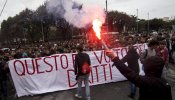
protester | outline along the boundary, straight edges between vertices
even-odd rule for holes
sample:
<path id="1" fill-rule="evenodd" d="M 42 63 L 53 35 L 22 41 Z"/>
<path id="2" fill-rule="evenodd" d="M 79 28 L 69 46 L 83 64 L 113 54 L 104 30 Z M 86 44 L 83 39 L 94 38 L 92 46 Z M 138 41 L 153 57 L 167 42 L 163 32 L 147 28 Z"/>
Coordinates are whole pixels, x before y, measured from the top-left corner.
<path id="1" fill-rule="evenodd" d="M 168 66 L 169 60 L 169 54 L 168 50 L 166 46 L 166 42 L 164 41 L 160 41 L 162 42 L 159 42 L 158 52 L 157 55 L 161 57 L 164 61 L 166 68 Z"/>
<path id="2" fill-rule="evenodd" d="M 131 68 L 135 73 L 139 75 L 139 62 L 138 64 L 139 55 L 134 47 L 135 46 L 130 45 L 128 48 L 128 51 L 126 56 L 121 60 L 123 63 L 127 62 L 129 68 Z M 133 83 L 129 84 L 131 85 L 130 89 L 131 89 L 130 93 L 131 92 L 129 96 L 131 98 L 135 98 L 136 91 L 136 87 Z"/>
<path id="3" fill-rule="evenodd" d="M 161 78 L 162 70 L 164 66 L 164 62 L 163 59 L 157 56 L 153 56 L 146 58 L 144 62 L 143 61 L 144 66 L 145 76 L 141 76 L 136 73 L 129 67 L 128 67 L 117 57 L 115 55 L 111 50 L 107 50 L 109 51 L 106 51 L 108 57 L 111 58 L 114 63 L 114 64 L 118 69 L 127 79 L 138 87 L 139 87 L 139 100 L 172 100 L 171 89 L 171 88 L 167 82 L 163 79 Z"/>
<path id="4" fill-rule="evenodd" d="M 156 56 L 156 52 L 158 45 L 159 44 L 157 40 L 150 40 L 148 44 L 148 49 L 146 49 L 141 53 L 140 58 L 141 62 L 143 63 L 145 59 L 151 57 L 152 56 Z"/>
<path id="5" fill-rule="evenodd" d="M 173 46 L 172 42 L 171 37 L 172 39 L 172 34 L 166 34 L 165 36 L 165 40 L 166 46 L 168 50 L 169 54 L 169 61 L 170 63 L 174 63 L 173 60 L 172 55 L 173 51 L 172 44 Z"/>
<path id="6" fill-rule="evenodd" d="M 74 67 L 75 71 L 76 79 L 78 83 L 77 92 L 78 93 L 74 95 L 78 98 L 82 98 L 82 83 L 84 80 L 85 87 L 86 99 L 89 100 L 90 100 L 90 94 L 89 79 L 89 74 L 83 74 L 82 71 L 82 67 L 84 63 L 87 63 L 90 67 L 91 63 L 89 55 L 83 52 L 83 45 L 78 45 L 77 49 L 78 51 L 78 53 L 75 57 L 75 63 Z"/>
<path id="7" fill-rule="evenodd" d="M 128 37 L 127 43 L 128 42 L 127 44 L 129 45 L 132 44 L 136 44 L 134 43 L 134 39 L 132 36 Z"/>
<path id="8" fill-rule="evenodd" d="M 28 58 L 28 56 L 27 51 L 22 48 L 21 47 L 22 58 Z"/>
<path id="9" fill-rule="evenodd" d="M 0 93 L 1 94 L 2 94 L 2 98 L 3 96 L 4 100 L 7 100 L 7 75 L 8 71 L 6 67 L 5 66 L 6 63 L 2 57 L 0 57 Z M 0 100 L 1 100 L 1 95 L 0 95 L 0 96 Z"/>

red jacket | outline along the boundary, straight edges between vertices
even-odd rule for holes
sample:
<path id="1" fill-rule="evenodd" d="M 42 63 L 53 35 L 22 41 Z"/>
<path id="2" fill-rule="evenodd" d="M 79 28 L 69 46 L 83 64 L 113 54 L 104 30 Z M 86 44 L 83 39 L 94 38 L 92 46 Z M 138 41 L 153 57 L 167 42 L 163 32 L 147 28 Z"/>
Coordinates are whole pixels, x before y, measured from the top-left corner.
<path id="1" fill-rule="evenodd" d="M 161 57 L 164 61 L 165 64 L 168 64 L 169 62 L 169 52 L 167 48 L 165 47 L 162 49 L 158 48 L 158 50 L 156 51 L 158 51 L 157 55 Z"/>

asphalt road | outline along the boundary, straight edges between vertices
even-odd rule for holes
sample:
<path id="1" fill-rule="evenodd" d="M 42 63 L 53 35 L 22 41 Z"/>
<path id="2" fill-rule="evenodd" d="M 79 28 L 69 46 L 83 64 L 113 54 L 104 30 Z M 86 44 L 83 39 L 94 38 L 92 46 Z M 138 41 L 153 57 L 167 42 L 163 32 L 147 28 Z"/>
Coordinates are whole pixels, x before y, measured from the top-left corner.
<path id="1" fill-rule="evenodd" d="M 119 100 L 132 100 L 127 96 L 129 93 L 129 83 L 128 81 L 124 81 L 122 82 L 111 83 L 100 85 L 92 86 L 90 87 L 91 91 L 91 100 L 116 100 L 114 99 Z M 74 96 L 75 92 L 76 94 L 76 89 L 71 89 L 73 90 L 68 90 L 55 92 L 42 94 L 33 96 L 26 96 L 18 98 L 14 96 L 15 91 L 14 90 L 12 91 L 10 96 L 9 96 L 8 100 L 85 100 L 85 98 L 81 99 L 79 99 L 75 97 Z"/>

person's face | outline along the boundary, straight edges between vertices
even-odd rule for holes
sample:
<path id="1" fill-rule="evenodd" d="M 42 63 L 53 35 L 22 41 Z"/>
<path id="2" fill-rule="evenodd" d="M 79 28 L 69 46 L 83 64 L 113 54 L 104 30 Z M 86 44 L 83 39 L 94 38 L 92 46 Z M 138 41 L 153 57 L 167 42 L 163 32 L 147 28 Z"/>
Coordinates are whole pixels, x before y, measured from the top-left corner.
<path id="1" fill-rule="evenodd" d="M 141 40 L 141 42 L 145 42 L 145 38 L 142 37 Z"/>
<path id="2" fill-rule="evenodd" d="M 11 56 L 9 56 L 9 60 L 13 60 L 14 58 Z"/>
<path id="3" fill-rule="evenodd" d="M 160 44 L 160 48 L 162 49 L 166 46 L 164 44 Z"/>
<path id="4" fill-rule="evenodd" d="M 130 38 L 129 37 L 128 42 L 132 42 L 133 40 L 134 39 Z"/>
<path id="5" fill-rule="evenodd" d="M 9 53 L 5 53 L 5 56 L 8 57 L 9 55 Z"/>

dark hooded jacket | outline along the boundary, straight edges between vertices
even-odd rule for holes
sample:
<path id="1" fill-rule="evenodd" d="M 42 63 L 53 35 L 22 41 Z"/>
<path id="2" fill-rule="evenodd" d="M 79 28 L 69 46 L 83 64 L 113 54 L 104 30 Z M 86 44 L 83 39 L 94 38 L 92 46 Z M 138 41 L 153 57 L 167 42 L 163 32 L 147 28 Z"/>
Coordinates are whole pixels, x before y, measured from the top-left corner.
<path id="1" fill-rule="evenodd" d="M 81 76 L 79 75 L 84 75 L 82 72 L 82 67 L 85 62 L 89 65 L 91 65 L 90 59 L 89 55 L 85 53 L 79 52 L 75 57 L 75 65 L 74 63 L 75 75 Z"/>
<path id="2" fill-rule="evenodd" d="M 136 50 L 136 49 L 133 48 L 128 51 L 126 56 L 122 58 L 124 59 L 120 60 L 124 63 L 127 62 L 129 68 L 130 68 L 138 74 L 139 74 L 139 62 L 138 64 L 139 55 Z"/>
<path id="3" fill-rule="evenodd" d="M 139 87 L 139 100 L 172 100 L 171 89 L 167 82 L 163 79 L 161 79 L 162 70 L 164 66 L 164 63 L 162 58 L 154 56 L 153 57 L 147 58 L 144 63 L 144 66 L 145 76 L 141 76 L 137 74 L 131 69 L 128 67 L 118 58 L 117 57 L 113 59 L 114 64 L 118 69 L 127 79 L 133 83 L 138 87 Z"/>

